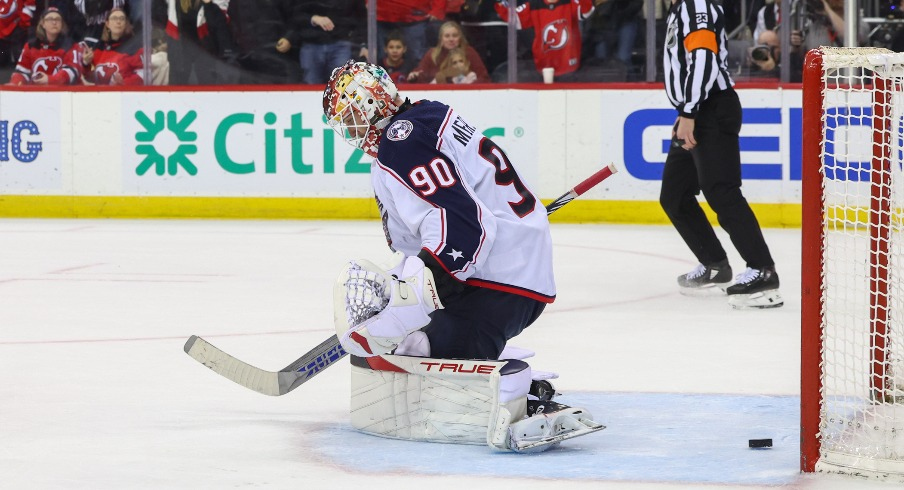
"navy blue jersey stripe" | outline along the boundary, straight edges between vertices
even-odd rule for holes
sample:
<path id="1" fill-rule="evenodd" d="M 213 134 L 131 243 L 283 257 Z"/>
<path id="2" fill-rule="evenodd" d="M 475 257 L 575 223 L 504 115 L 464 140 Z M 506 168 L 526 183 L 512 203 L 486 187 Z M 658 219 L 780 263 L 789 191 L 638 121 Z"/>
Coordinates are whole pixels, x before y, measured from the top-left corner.
<path id="1" fill-rule="evenodd" d="M 412 128 L 411 133 L 403 138 L 394 140 L 385 135 L 380 142 L 378 160 L 381 166 L 385 168 L 423 200 L 444 211 L 443 215 L 444 239 L 439 249 L 433 251 L 441 263 L 453 273 L 466 270 L 472 265 L 482 246 L 485 236 L 480 207 L 465 185 L 457 167 L 438 147 L 439 133 L 448 121 L 451 110 L 444 104 L 427 101 L 414 105 L 405 112 L 396 117 L 390 127 L 400 121 L 410 121 Z M 393 162 L 391 167 L 382 162 Z"/>

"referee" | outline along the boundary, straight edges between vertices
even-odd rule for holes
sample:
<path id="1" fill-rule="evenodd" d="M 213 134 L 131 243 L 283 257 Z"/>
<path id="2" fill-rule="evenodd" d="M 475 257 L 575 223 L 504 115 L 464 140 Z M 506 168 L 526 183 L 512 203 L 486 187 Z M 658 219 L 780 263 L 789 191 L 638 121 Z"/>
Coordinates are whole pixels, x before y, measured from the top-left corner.
<path id="1" fill-rule="evenodd" d="M 740 102 L 727 69 L 726 33 L 722 7 L 711 0 L 673 0 L 668 17 L 663 61 L 666 94 L 679 113 L 673 129 L 673 140 L 664 167 L 660 197 L 660 204 L 678 232 L 700 263 L 694 270 L 677 278 L 682 294 L 697 295 L 726 291 L 729 303 L 736 308 L 762 308 L 777 307 L 783 304 L 773 260 L 757 220 L 741 191 L 741 176 L 739 142 L 742 113 Z M 747 269 L 737 276 L 732 286 L 732 272 L 726 253 L 696 198 L 701 191 L 745 263 Z"/>

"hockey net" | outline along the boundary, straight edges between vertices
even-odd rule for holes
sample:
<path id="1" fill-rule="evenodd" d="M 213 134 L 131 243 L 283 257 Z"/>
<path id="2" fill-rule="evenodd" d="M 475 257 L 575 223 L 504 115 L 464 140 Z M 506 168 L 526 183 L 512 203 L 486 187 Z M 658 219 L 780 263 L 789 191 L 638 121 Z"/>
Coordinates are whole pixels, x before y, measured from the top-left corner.
<path id="1" fill-rule="evenodd" d="M 877 48 L 821 48 L 808 53 L 804 69 L 803 108 L 802 282 L 801 471 L 821 471 L 867 476 L 904 482 L 904 173 L 902 169 L 904 147 L 904 55 Z"/>

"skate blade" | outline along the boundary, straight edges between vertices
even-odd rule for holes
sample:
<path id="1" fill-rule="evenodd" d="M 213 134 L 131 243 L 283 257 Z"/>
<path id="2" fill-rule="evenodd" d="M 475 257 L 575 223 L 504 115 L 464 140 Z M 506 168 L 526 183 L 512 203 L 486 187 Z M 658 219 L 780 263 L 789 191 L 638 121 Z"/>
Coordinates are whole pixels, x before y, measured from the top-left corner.
<path id="1" fill-rule="evenodd" d="M 545 451 L 556 447 L 563 441 L 602 430 L 607 427 L 603 425 L 592 421 L 587 421 L 587 427 L 571 431 L 553 436 L 537 441 L 518 443 L 513 443 L 511 449 L 517 453 L 536 453 Z"/>
<path id="2" fill-rule="evenodd" d="M 743 294 L 735 295 L 730 295 L 728 301 L 731 306 L 735 309 L 764 309 L 781 307 L 784 303 L 782 298 L 778 290 L 769 290 L 756 293 L 744 295 Z"/>
<path id="3" fill-rule="evenodd" d="M 693 297 L 717 297 L 725 295 L 725 291 L 732 283 L 726 283 L 723 285 L 711 284 L 703 287 L 693 288 L 683 287 L 679 286 L 679 293 L 684 296 Z"/>

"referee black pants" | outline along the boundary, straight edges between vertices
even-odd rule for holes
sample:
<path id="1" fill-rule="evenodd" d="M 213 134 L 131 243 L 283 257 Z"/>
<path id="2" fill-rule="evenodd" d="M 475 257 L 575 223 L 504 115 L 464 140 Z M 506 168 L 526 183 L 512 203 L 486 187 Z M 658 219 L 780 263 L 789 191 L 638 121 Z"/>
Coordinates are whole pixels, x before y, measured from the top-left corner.
<path id="1" fill-rule="evenodd" d="M 727 255 L 695 196 L 701 192 L 717 216 L 719 224 L 728 233 L 733 244 L 748 267 L 760 269 L 774 264 L 756 217 L 741 192 L 741 177 L 739 139 L 742 116 L 741 106 L 736 91 L 729 89 L 712 95 L 702 103 L 695 119 L 696 147 L 690 151 L 671 145 L 664 167 L 660 197 L 660 204 L 678 232 L 701 264 L 710 265 L 726 259 Z"/>

